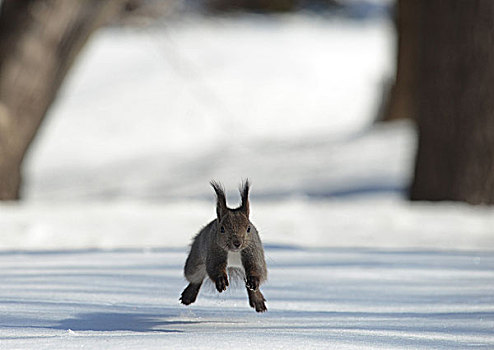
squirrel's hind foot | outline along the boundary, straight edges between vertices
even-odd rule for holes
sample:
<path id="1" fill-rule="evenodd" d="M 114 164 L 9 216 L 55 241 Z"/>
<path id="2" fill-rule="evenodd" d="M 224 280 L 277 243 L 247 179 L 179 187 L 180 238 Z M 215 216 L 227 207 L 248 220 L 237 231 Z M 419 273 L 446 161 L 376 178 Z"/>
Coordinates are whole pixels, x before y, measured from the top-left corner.
<path id="1" fill-rule="evenodd" d="M 197 297 L 201 284 L 197 284 L 189 283 L 189 284 L 184 290 L 181 295 L 180 299 L 181 303 L 185 305 L 189 305 L 195 301 Z"/>

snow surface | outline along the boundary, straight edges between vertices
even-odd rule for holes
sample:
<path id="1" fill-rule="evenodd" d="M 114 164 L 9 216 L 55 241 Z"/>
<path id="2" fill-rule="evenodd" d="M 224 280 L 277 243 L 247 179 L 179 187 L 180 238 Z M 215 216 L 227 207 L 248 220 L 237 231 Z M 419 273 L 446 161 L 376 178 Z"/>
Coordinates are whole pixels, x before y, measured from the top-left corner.
<path id="1" fill-rule="evenodd" d="M 416 133 L 410 122 L 373 125 L 383 80 L 393 71 L 393 30 L 387 20 L 350 21 L 303 15 L 273 17 L 245 16 L 234 18 L 186 18 L 142 30 L 109 29 L 98 32 L 88 45 L 68 79 L 27 160 L 25 201 L 0 205 L 0 349 L 67 349 L 71 348 L 132 349 L 172 348 L 357 349 L 439 349 L 494 348 L 494 208 L 448 203 L 410 203 L 403 199 L 412 169 Z M 177 302 L 185 283 L 181 271 L 191 237 L 214 216 L 214 200 L 208 183 L 212 178 L 225 182 L 231 206 L 240 201 L 235 189 L 245 176 L 252 180 L 251 216 L 265 244 L 270 278 L 263 288 L 270 311 L 260 316 L 248 307 L 243 288 L 220 295 L 206 285 L 196 304 L 186 308 Z"/>
<path id="2" fill-rule="evenodd" d="M 9 252 L 0 254 L 1 277 L 0 292 L 0 349 L 73 349 L 81 347 L 95 349 L 156 349 L 160 348 L 201 349 L 322 349 L 445 349 L 494 348 L 494 258 L 492 254 L 476 253 L 339 249 L 299 249 L 273 246 L 266 249 L 270 280 L 262 288 L 267 300 L 268 312 L 257 315 L 249 306 L 244 288 L 230 289 L 220 295 L 207 286 L 203 287 L 195 304 L 188 307 L 179 304 L 178 297 L 186 284 L 180 274 L 186 254 L 182 249 L 101 251 Z"/>

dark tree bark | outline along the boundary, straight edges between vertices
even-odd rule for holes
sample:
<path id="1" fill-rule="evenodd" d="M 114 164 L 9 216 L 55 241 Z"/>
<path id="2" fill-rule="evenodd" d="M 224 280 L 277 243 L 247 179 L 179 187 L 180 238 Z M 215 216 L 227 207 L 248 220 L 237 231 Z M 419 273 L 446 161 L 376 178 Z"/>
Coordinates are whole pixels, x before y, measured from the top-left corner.
<path id="1" fill-rule="evenodd" d="M 463 201 L 474 204 L 486 203 L 494 205 L 494 0 L 421 0 L 421 34 L 417 76 L 418 110 L 417 117 L 419 140 L 414 179 L 411 188 L 410 197 L 414 200 L 446 200 Z"/>
<path id="2" fill-rule="evenodd" d="M 420 6 L 420 0 L 397 0 L 396 10 L 397 50 L 396 63 L 397 61 L 395 80 L 390 92 L 386 107 L 382 117 L 382 121 L 389 121 L 399 119 L 414 119 L 416 114 L 415 80 L 417 67 L 419 38 L 420 22 L 419 12 Z"/>
<path id="3" fill-rule="evenodd" d="M 102 24 L 108 17 L 117 12 L 121 5 L 118 0 L 86 0 L 82 1 L 60 0 L 3 0 L 0 9 L 0 200 L 18 199 L 21 181 L 21 165 L 25 154 L 34 137 L 68 70 L 91 33 Z"/>

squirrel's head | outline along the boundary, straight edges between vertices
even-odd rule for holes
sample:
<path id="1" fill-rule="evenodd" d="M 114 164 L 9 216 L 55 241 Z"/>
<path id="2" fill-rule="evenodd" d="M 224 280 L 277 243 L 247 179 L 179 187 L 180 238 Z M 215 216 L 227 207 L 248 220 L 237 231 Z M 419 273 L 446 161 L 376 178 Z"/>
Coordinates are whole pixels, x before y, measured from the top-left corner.
<path id="1" fill-rule="evenodd" d="M 216 211 L 217 213 L 217 230 L 218 244 L 227 251 L 240 251 L 248 245 L 252 225 L 249 220 L 249 203 L 248 196 L 250 183 L 247 179 L 240 187 L 241 205 L 237 208 L 233 209 L 227 208 L 225 193 L 221 184 L 211 180 L 211 185 L 216 193 L 217 201 Z"/>

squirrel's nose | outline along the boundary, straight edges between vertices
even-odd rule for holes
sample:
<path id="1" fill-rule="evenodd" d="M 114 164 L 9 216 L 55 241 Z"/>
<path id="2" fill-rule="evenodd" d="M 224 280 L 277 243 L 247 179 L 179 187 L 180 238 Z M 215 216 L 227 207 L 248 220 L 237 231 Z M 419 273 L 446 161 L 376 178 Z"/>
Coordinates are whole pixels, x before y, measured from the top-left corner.
<path id="1" fill-rule="evenodd" d="M 233 244 L 235 248 L 239 248 L 241 246 L 241 242 L 239 240 L 235 240 L 234 242 L 233 240 Z"/>

